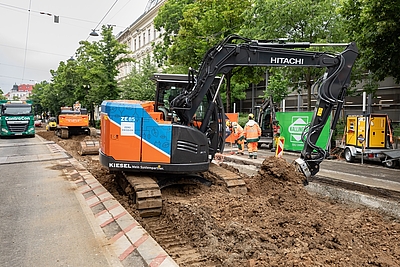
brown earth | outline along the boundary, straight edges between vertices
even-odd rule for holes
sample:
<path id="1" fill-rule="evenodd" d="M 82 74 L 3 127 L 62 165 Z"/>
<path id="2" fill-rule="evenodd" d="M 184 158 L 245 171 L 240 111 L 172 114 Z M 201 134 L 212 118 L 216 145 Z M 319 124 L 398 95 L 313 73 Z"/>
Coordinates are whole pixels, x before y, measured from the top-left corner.
<path id="1" fill-rule="evenodd" d="M 230 195 L 218 181 L 210 187 L 202 186 L 188 186 L 163 189 L 163 212 L 156 222 L 161 226 L 172 230 L 175 235 L 194 248 L 197 254 L 204 256 L 201 264 L 195 266 L 223 266 L 231 267 L 256 266 L 400 266 L 400 225 L 398 221 L 374 210 L 359 206 L 340 203 L 308 193 L 302 183 L 302 176 L 296 173 L 295 168 L 284 160 L 271 157 L 265 159 L 260 170 L 256 176 L 244 178 L 248 188 L 248 194 L 240 196 Z M 163 239 L 157 237 L 157 232 L 150 220 L 139 218 L 130 200 L 119 194 L 112 175 L 100 165 L 95 156 L 80 156 L 77 152 L 78 144 L 84 137 L 80 136 L 65 140 L 58 138 L 51 132 L 39 131 L 38 135 L 56 142 L 82 163 L 125 207 L 163 247 Z M 163 248 L 182 266 L 194 266 L 180 260 L 181 255 L 168 247 Z"/>

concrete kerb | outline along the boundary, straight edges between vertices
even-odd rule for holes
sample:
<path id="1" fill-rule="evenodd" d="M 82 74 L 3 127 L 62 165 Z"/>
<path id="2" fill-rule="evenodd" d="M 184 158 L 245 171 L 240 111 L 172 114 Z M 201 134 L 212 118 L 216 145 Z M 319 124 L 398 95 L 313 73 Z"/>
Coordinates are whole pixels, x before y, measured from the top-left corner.
<path id="1" fill-rule="evenodd" d="M 133 266 L 137 267 L 141 266 L 162 267 L 176 267 L 178 265 L 145 230 L 108 191 L 77 160 L 73 158 L 66 159 L 58 160 L 59 164 L 64 167 L 63 172 L 69 179 L 78 196 L 83 199 L 86 205 L 85 209 L 90 209 L 90 216 L 103 231 L 103 234 L 108 241 L 105 245 L 109 247 L 119 261 L 118 265 L 112 260 L 108 260 L 112 266 Z M 47 144 L 52 152 L 66 152 L 58 144 Z"/>
<path id="2" fill-rule="evenodd" d="M 82 195 L 92 192 L 93 194 L 85 199 L 88 206 L 92 208 L 98 205 L 102 205 L 105 209 L 93 214 L 101 228 L 104 229 L 113 222 L 118 230 L 110 231 L 106 234 L 112 248 L 124 266 L 132 266 L 133 261 L 137 264 L 139 260 L 143 260 L 146 266 L 154 266 L 167 267 L 178 266 L 172 259 L 158 244 L 140 225 L 126 210 L 94 177 L 90 175 L 88 171 L 83 171 L 81 180 L 75 181 L 77 188 Z M 76 159 L 72 158 L 68 160 L 75 170 L 84 168 Z"/>
<path id="3" fill-rule="evenodd" d="M 363 194 L 359 192 L 355 191 L 351 191 L 344 189 L 317 183 L 309 183 L 306 188 L 310 192 L 316 193 L 320 195 L 326 196 L 332 199 L 340 201 L 346 203 L 354 203 L 358 204 L 382 211 L 400 220 L 400 207 L 397 201 L 394 201 L 369 195 Z"/>

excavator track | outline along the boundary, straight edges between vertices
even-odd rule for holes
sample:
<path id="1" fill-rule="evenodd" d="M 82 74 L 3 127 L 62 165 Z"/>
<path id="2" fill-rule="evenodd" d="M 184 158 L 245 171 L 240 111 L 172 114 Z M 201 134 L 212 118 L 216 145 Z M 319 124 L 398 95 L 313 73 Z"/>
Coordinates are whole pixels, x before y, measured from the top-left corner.
<path id="1" fill-rule="evenodd" d="M 212 163 L 211 162 L 208 172 L 222 180 L 223 180 L 229 192 L 230 193 L 239 195 L 243 194 L 247 194 L 247 189 L 246 185 L 244 181 L 239 174 L 236 173 L 228 170 L 216 164 Z"/>
<path id="2" fill-rule="evenodd" d="M 144 175 L 136 175 L 123 173 L 120 175 L 116 177 L 118 177 L 117 181 L 121 187 L 130 198 L 135 202 L 136 208 L 139 213 L 140 217 L 145 217 L 160 216 L 162 209 L 162 204 L 161 191 L 156 181 L 152 177 Z"/>
<path id="3" fill-rule="evenodd" d="M 159 220 L 159 218 L 152 217 L 143 219 L 143 224 L 149 232 L 151 236 L 157 236 L 157 241 L 171 257 L 173 257 L 176 262 L 179 266 L 183 266 L 198 267 L 204 266 L 207 261 L 207 256 L 201 255 L 198 250 L 186 241 L 180 236 L 176 234 L 176 230 L 173 225 L 169 224 L 166 220 Z M 179 202 L 176 204 L 179 205 Z"/>
<path id="4" fill-rule="evenodd" d="M 147 175 L 121 172 L 116 177 L 116 181 L 124 192 L 135 203 L 136 209 L 141 217 L 150 217 L 159 216 L 162 211 L 162 197 L 160 185 L 157 183 L 157 179 Z M 208 172 L 219 180 L 222 180 L 229 193 L 240 195 L 243 194 L 247 194 L 247 188 L 243 179 L 236 173 L 223 168 L 215 164 L 211 163 Z M 212 182 L 205 183 L 205 181 L 196 181 L 197 184 L 201 183 L 210 186 Z M 193 177 L 184 183 L 188 183 L 193 184 Z M 181 180 L 180 180 L 175 181 L 178 185 Z"/>

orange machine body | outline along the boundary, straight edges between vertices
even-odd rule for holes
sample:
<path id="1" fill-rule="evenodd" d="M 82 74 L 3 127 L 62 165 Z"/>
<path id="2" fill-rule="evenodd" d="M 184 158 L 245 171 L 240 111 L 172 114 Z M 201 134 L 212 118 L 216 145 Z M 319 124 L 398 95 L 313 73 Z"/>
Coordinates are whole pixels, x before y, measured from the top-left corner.
<path id="1" fill-rule="evenodd" d="M 89 119 L 87 114 L 85 115 L 79 114 L 81 113 L 75 112 L 76 113 L 70 112 L 72 113 L 61 113 L 58 118 L 59 118 L 59 123 L 58 123 L 60 127 L 65 127 L 63 126 L 72 127 L 87 127 L 89 124 Z"/>
<path id="2" fill-rule="evenodd" d="M 208 169 L 209 165 L 207 139 L 196 127 L 187 126 L 171 123 L 173 122 L 163 120 L 163 112 L 154 112 L 154 101 L 120 100 L 108 100 L 102 102 L 101 111 L 101 138 L 100 161 L 103 165 L 111 170 L 164 172 L 167 173 L 187 173 L 203 171 Z"/>

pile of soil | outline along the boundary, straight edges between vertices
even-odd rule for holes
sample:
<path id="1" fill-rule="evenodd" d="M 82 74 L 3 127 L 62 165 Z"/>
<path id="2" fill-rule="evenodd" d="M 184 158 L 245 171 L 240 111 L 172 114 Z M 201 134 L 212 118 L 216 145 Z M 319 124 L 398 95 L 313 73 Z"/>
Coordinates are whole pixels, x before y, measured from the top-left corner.
<path id="1" fill-rule="evenodd" d="M 173 229 L 171 235 L 178 236 L 182 241 L 191 245 L 204 259 L 200 266 L 223 266 L 227 267 L 260 266 L 400 266 L 400 225 L 398 221 L 379 212 L 360 206 L 338 203 L 328 199 L 308 193 L 304 187 L 302 175 L 297 173 L 294 166 L 279 158 L 270 157 L 265 159 L 257 175 L 250 177 L 243 175 L 248 189 L 248 194 L 238 196 L 227 193 L 227 189 L 220 185 L 206 186 L 191 186 L 175 187 L 163 189 L 163 212 L 157 222 L 163 227 Z M 131 213 L 163 247 L 162 239 L 158 240 L 157 233 L 148 221 L 137 216 L 134 206 L 127 198 L 119 194 L 111 175 L 99 163 L 93 156 L 81 156 L 75 151 L 77 143 L 82 137 L 76 137 L 66 140 L 38 132 L 42 137 L 57 142 L 73 156 L 83 163 L 91 172 Z M 179 255 L 170 254 L 181 266 L 194 266 L 189 263 L 179 263 Z M 164 247 L 168 253 L 170 248 Z"/>

